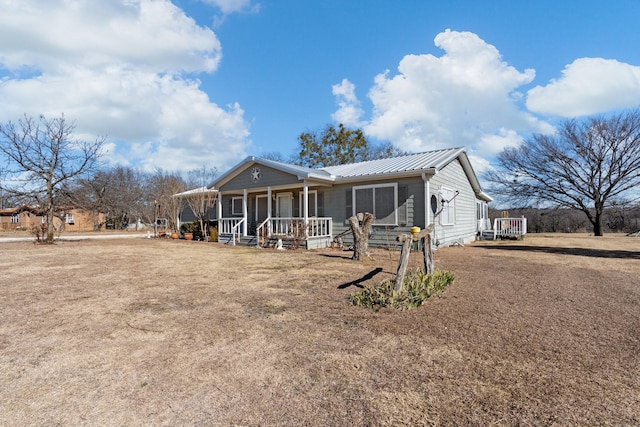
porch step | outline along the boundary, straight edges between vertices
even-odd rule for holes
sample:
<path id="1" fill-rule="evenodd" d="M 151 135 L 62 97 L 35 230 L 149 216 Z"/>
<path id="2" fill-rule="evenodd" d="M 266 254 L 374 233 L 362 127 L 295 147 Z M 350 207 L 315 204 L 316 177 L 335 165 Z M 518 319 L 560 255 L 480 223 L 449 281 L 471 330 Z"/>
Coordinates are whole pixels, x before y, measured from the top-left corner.
<path id="1" fill-rule="evenodd" d="M 236 245 L 249 246 L 256 246 L 256 236 L 236 236 Z M 233 244 L 233 234 L 220 234 L 218 237 L 218 242 L 229 244 Z"/>
<path id="2" fill-rule="evenodd" d="M 272 237 L 260 246 L 264 247 L 273 248 L 277 247 L 278 241 L 280 238 L 282 241 L 282 248 L 295 248 L 295 241 L 293 238 L 281 237 Z M 256 246 L 256 236 L 239 236 L 241 237 L 236 236 L 236 245 L 245 246 Z M 218 242 L 228 244 L 233 244 L 233 235 L 229 234 L 222 234 L 218 236 Z M 304 242 L 299 242 L 300 247 L 306 247 Z"/>
<path id="3" fill-rule="evenodd" d="M 480 233 L 480 240 L 494 240 L 494 232 L 491 230 L 487 230 Z"/>

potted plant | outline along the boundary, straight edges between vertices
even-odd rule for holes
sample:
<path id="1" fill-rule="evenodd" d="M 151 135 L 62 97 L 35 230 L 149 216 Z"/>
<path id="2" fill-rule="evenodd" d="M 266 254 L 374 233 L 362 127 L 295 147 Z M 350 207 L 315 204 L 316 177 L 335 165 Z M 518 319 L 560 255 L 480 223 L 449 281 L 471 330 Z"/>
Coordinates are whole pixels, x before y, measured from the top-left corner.
<path id="1" fill-rule="evenodd" d="M 185 240 L 193 240 L 194 238 L 194 223 L 192 222 L 190 223 L 185 223 L 181 225 L 180 230 L 180 231 L 182 235 Z"/>

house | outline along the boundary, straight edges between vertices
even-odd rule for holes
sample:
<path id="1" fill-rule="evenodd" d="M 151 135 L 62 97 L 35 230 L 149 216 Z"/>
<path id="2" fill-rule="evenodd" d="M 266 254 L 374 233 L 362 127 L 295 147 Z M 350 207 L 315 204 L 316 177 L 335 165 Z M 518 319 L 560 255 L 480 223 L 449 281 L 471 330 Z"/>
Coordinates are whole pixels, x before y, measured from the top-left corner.
<path id="1" fill-rule="evenodd" d="M 31 230 L 33 226 L 40 226 L 46 222 L 46 214 L 35 206 L 25 206 L 0 210 L 0 231 L 7 231 Z M 54 217 L 54 227 L 59 231 L 67 231 L 86 232 L 95 230 L 94 224 L 104 224 L 105 220 L 104 212 L 95 214 L 90 211 L 76 207 L 66 207 L 61 217 L 65 220 L 58 217 Z"/>
<path id="2" fill-rule="evenodd" d="M 2 209 L 0 211 L 0 231 L 7 231 L 30 230 L 33 225 L 38 225 L 43 223 L 44 217 L 40 211 L 37 208 L 29 206 L 19 206 L 21 207 Z"/>
<path id="3" fill-rule="evenodd" d="M 217 216 L 220 240 L 234 243 L 240 239 L 256 245 L 276 239 L 295 239 L 308 249 L 326 247 L 339 235 L 347 245 L 352 241 L 347 219 L 359 212 L 372 212 L 376 217 L 370 240 L 372 246 L 395 246 L 396 235 L 406 233 L 416 226 L 422 228 L 434 223 L 434 242 L 441 246 L 472 241 L 490 226 L 487 205 L 492 199 L 483 192 L 464 148 L 454 148 L 407 155 L 398 157 L 315 169 L 254 157 L 248 157 L 218 178 L 210 187 L 218 190 Z"/>

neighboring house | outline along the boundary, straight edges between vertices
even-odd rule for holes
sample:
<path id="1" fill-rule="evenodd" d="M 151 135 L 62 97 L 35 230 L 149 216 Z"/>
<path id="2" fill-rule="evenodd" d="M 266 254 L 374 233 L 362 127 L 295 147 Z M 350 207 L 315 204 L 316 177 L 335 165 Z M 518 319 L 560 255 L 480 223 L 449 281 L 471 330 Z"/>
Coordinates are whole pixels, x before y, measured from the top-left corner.
<path id="1" fill-rule="evenodd" d="M 64 218 L 64 228 L 60 228 L 59 219 L 54 217 L 54 224 L 59 228 L 65 231 L 72 232 L 86 232 L 95 231 L 97 225 L 99 229 L 102 229 L 106 223 L 106 215 L 102 212 L 92 212 L 92 211 L 76 207 L 69 207 L 65 209 Z"/>
<path id="2" fill-rule="evenodd" d="M 36 208 L 29 206 L 23 206 L 15 208 L 0 209 L 0 231 L 29 230 L 34 225 L 42 224 L 44 220 L 42 215 Z"/>
<path id="3" fill-rule="evenodd" d="M 36 207 L 28 206 L 17 207 L 19 208 L 4 209 L 0 210 L 0 230 L 29 230 L 34 226 L 38 226 L 46 223 L 46 217 L 44 213 Z M 98 213 L 96 219 L 93 212 L 75 207 L 67 207 L 63 215 L 64 220 L 54 216 L 54 227 L 60 231 L 74 231 L 81 232 L 94 231 L 94 220 L 100 224 L 104 224 L 106 216 L 102 213 Z"/>
<path id="4" fill-rule="evenodd" d="M 217 215 L 220 240 L 255 237 L 254 244 L 273 238 L 295 238 L 301 240 L 308 249 L 327 247 L 336 236 L 342 235 L 345 243 L 351 243 L 348 218 L 359 212 L 372 212 L 376 217 L 370 241 L 371 246 L 396 246 L 396 235 L 409 232 L 413 226 L 423 228 L 434 223 L 434 241 L 440 246 L 473 241 L 485 228 L 490 228 L 487 205 L 492 199 L 483 192 L 464 149 L 455 148 L 358 163 L 314 169 L 250 156 L 218 178 L 210 187 L 218 191 Z"/>

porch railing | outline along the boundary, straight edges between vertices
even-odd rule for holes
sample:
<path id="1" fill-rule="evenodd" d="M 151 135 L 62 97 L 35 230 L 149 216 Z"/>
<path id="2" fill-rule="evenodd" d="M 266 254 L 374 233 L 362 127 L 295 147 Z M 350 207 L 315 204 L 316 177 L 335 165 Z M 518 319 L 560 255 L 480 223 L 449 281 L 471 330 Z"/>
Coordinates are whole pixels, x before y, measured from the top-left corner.
<path id="1" fill-rule="evenodd" d="M 499 237 L 508 236 L 519 236 L 521 237 L 527 234 L 527 222 L 526 218 L 496 218 L 494 221 L 494 239 Z"/>
<path id="2" fill-rule="evenodd" d="M 477 230 L 475 231 L 480 232 L 487 231 L 491 230 L 491 223 L 490 219 L 486 218 L 487 219 L 483 219 L 477 220 Z"/>
<path id="3" fill-rule="evenodd" d="M 271 232 L 271 217 L 268 217 L 260 224 L 256 228 L 256 246 L 258 247 L 270 236 Z"/>
<path id="4" fill-rule="evenodd" d="M 300 239 L 332 237 L 332 218 L 326 217 L 316 218 L 318 217 L 308 218 L 308 225 L 305 232 L 305 224 L 303 218 L 294 218 L 272 217 L 265 219 L 256 229 L 257 243 L 258 247 L 265 239 L 282 237 L 287 238 L 296 238 Z"/>
<path id="5" fill-rule="evenodd" d="M 232 234 L 235 226 L 239 223 L 245 220 L 242 218 L 225 218 L 218 220 L 218 228 L 219 226 L 218 234 Z"/>
<path id="6" fill-rule="evenodd" d="M 233 226 L 232 231 L 233 246 L 235 246 L 237 237 L 235 236 L 239 236 L 242 231 L 242 227 L 245 223 L 245 219 L 244 218 L 240 220 L 239 221 L 239 222 Z"/>
<path id="7" fill-rule="evenodd" d="M 287 238 L 299 238 L 303 240 L 307 238 L 319 238 L 332 236 L 332 218 L 328 217 L 312 218 L 308 218 L 308 225 L 305 231 L 305 223 L 303 218 L 297 218 L 269 217 L 256 227 L 256 245 L 259 246 L 265 239 L 282 237 Z M 244 219 L 240 218 L 219 219 L 219 234 L 232 234 L 235 243 L 236 235 L 240 233 L 245 225 Z"/>

